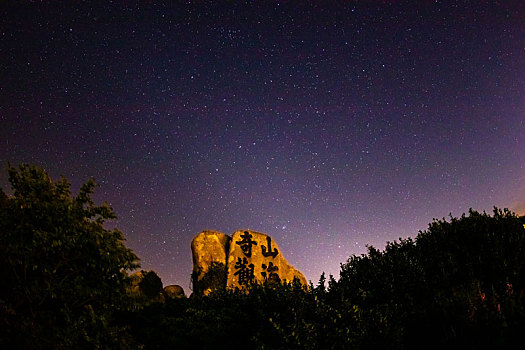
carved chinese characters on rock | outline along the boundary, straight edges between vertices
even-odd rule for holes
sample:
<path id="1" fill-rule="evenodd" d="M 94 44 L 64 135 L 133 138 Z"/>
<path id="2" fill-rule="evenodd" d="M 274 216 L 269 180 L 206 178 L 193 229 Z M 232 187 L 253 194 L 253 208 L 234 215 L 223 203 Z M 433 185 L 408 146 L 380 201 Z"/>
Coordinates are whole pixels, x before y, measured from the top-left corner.
<path id="1" fill-rule="evenodd" d="M 257 245 L 257 243 L 251 239 L 254 237 L 247 231 L 245 231 L 243 235 L 241 235 L 242 240 L 236 242 L 237 245 L 240 245 L 242 252 L 249 258 L 251 257 L 252 251 L 252 245 Z"/>
<path id="2" fill-rule="evenodd" d="M 269 264 L 267 265 L 263 263 L 262 266 L 262 270 L 261 274 L 265 280 L 265 281 L 274 282 L 280 282 L 280 278 L 277 272 L 279 270 L 278 266 L 274 266 L 273 262 L 269 262 Z"/>
<path id="3" fill-rule="evenodd" d="M 248 260 L 244 257 L 241 261 L 241 258 L 238 258 L 238 260 L 235 265 L 236 273 L 235 271 L 234 275 L 238 276 L 238 283 L 241 285 L 248 285 L 254 282 L 254 265 L 252 264 L 248 264 Z"/>
<path id="4" fill-rule="evenodd" d="M 243 257 L 238 257 L 235 262 L 233 275 L 237 277 L 237 283 L 241 286 L 246 286 L 256 281 L 257 279 L 255 275 L 255 266 L 252 260 L 252 254 L 254 247 L 258 245 L 258 244 L 253 235 L 248 231 L 244 231 L 240 236 L 240 239 L 235 241 L 235 244 L 239 246 L 243 254 Z M 280 282 L 280 278 L 278 273 L 279 268 L 273 261 L 279 253 L 277 248 L 272 248 L 272 239 L 268 236 L 256 233 L 255 235 L 260 239 L 263 238 L 262 242 L 259 243 L 261 254 L 257 260 L 261 259 L 260 266 L 260 275 L 263 280 L 259 279 L 259 282 Z"/>
<path id="5" fill-rule="evenodd" d="M 233 235 L 229 251 L 227 268 L 228 272 L 227 281 L 227 287 L 232 288 L 243 288 L 253 283 L 260 283 L 289 282 L 298 277 L 302 283 L 306 284 L 306 280 L 302 274 L 293 268 L 284 258 L 276 242 L 269 236 L 265 234 L 248 230 L 236 231 Z"/>
<path id="6" fill-rule="evenodd" d="M 271 261 L 267 264 L 263 262 L 261 266 L 262 270 L 261 275 L 263 276 L 265 283 L 266 281 L 275 282 L 280 282 L 280 278 L 277 272 L 280 269 Z M 275 247 L 272 252 L 272 243 L 271 238 L 268 236 L 266 237 L 267 245 L 265 246 L 261 244 L 261 253 L 263 257 L 268 258 L 275 259 L 278 254 L 278 251 Z"/>
<path id="7" fill-rule="evenodd" d="M 267 247 L 261 244 L 262 254 L 265 257 L 269 257 L 270 255 L 273 259 L 274 258 L 278 255 L 278 251 L 275 247 L 273 250 L 273 252 L 272 253 L 271 239 L 268 235 L 267 238 Z"/>

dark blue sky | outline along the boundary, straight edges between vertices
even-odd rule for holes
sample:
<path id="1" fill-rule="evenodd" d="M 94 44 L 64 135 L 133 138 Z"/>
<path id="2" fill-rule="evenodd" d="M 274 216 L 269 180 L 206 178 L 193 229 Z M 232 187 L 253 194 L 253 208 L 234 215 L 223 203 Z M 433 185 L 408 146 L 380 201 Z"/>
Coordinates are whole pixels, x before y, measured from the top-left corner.
<path id="1" fill-rule="evenodd" d="M 124 1 L 102 2 L 0 4 L 0 187 L 7 188 L 5 162 L 40 164 L 54 176 L 65 175 L 77 188 L 92 175 L 100 184 L 95 199 L 109 201 L 119 217 L 116 226 L 124 232 L 128 245 L 141 257 L 143 268 L 157 271 L 165 284 L 177 283 L 187 289 L 192 266 L 190 240 L 205 228 L 230 233 L 243 227 L 270 234 L 278 242 L 286 258 L 315 282 L 323 271 L 338 276 L 340 262 L 372 245 L 382 249 L 387 241 L 415 235 L 434 218 L 461 214 L 470 208 L 490 211 L 494 205 L 524 212 L 525 120 L 525 3 L 521 1 L 418 1 L 210 1 L 153 3 Z"/>

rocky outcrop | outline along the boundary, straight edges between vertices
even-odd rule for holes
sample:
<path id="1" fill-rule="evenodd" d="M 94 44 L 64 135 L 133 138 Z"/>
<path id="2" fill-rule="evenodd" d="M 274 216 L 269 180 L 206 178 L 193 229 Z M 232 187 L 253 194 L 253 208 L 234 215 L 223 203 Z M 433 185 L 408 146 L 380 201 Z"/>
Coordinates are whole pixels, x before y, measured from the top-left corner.
<path id="1" fill-rule="evenodd" d="M 178 285 L 170 285 L 165 287 L 164 286 L 163 293 L 164 291 L 164 296 L 169 299 L 176 299 L 183 298 L 186 296 L 182 287 Z"/>
<path id="2" fill-rule="evenodd" d="M 276 242 L 269 236 L 263 233 L 248 230 L 236 231 L 231 238 L 223 233 L 212 231 L 203 231 L 194 238 L 191 244 L 194 265 L 192 274 L 193 292 L 199 295 L 208 295 L 211 291 L 227 288 L 244 288 L 249 285 L 255 283 L 265 284 L 290 282 L 297 278 L 302 284 L 308 285 L 304 275 L 287 262 Z"/>
<path id="3" fill-rule="evenodd" d="M 242 288 L 253 283 L 284 283 L 293 281 L 296 277 L 302 284 L 307 284 L 307 281 L 303 274 L 290 265 L 283 255 L 277 243 L 269 236 L 263 233 L 248 230 L 236 231 L 233 235 L 229 253 L 227 266 L 228 270 L 227 281 L 227 288 Z"/>
<path id="4" fill-rule="evenodd" d="M 164 302 L 164 295 L 162 287 L 162 282 L 159 276 L 153 271 L 146 271 L 142 270 L 134 273 L 129 276 L 130 280 L 130 284 L 128 288 L 128 295 L 134 299 L 143 303 L 158 302 Z"/>
<path id="5" fill-rule="evenodd" d="M 213 290 L 221 288 L 225 284 L 227 259 L 231 238 L 227 234 L 215 231 L 207 230 L 200 233 L 192 240 L 191 245 L 193 261 L 193 267 L 192 280 L 194 293 L 206 295 Z"/>

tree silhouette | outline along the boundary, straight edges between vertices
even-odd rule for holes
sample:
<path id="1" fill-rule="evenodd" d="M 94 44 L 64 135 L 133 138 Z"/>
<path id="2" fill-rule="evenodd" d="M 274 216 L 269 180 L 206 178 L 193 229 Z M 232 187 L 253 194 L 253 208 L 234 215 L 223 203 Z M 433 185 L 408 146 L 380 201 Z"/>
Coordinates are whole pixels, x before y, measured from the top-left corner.
<path id="1" fill-rule="evenodd" d="M 106 203 L 96 206 L 91 198 L 96 183 L 91 179 L 81 187 L 77 196 L 71 196 L 70 184 L 64 177 L 54 183 L 44 170 L 35 166 L 21 165 L 17 168 L 8 166 L 9 180 L 12 186 L 13 196 L 8 196 L 0 189 L 0 278 L 3 286 L 0 290 L 0 342 L 10 348 L 92 348 L 102 345 L 109 348 L 116 339 L 116 329 L 111 323 L 113 313 L 117 310 L 123 308 L 126 301 L 127 271 L 138 266 L 136 255 L 124 245 L 123 234 L 117 230 L 106 230 L 103 226 L 105 220 L 115 218 L 113 211 Z"/>

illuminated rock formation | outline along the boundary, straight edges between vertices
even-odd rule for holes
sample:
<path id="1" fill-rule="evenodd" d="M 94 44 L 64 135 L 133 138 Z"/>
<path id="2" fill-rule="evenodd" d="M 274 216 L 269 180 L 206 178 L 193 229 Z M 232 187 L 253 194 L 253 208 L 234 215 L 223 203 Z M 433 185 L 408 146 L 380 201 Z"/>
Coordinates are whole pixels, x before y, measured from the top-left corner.
<path id="1" fill-rule="evenodd" d="M 283 255 L 277 243 L 269 236 L 263 233 L 247 230 L 242 230 L 234 233 L 232 238 L 222 233 L 214 231 L 204 231 L 194 238 L 191 245 L 194 265 L 192 279 L 194 293 L 207 295 L 210 291 L 226 288 L 243 288 L 253 283 L 266 284 L 291 282 L 295 279 L 306 286 L 307 282 L 303 274 L 290 265 Z"/>
<path id="2" fill-rule="evenodd" d="M 170 285 L 165 287 L 164 287 L 163 291 L 166 298 L 173 299 L 178 299 L 183 298 L 186 296 L 182 287 L 178 285 Z"/>
<path id="3" fill-rule="evenodd" d="M 303 284 L 308 284 L 303 274 L 290 265 L 283 255 L 277 243 L 269 236 L 263 233 L 246 230 L 234 232 L 228 256 L 228 264 L 227 287 L 232 288 L 241 288 L 252 283 L 284 283 L 293 281 L 295 277 Z"/>
<path id="4" fill-rule="evenodd" d="M 192 276 L 193 292 L 199 294 L 203 294 L 207 295 L 211 290 L 221 288 L 225 285 L 226 273 L 227 256 L 231 239 L 227 234 L 215 231 L 207 230 L 200 233 L 192 240 L 191 245 L 193 260 L 193 271 Z"/>

